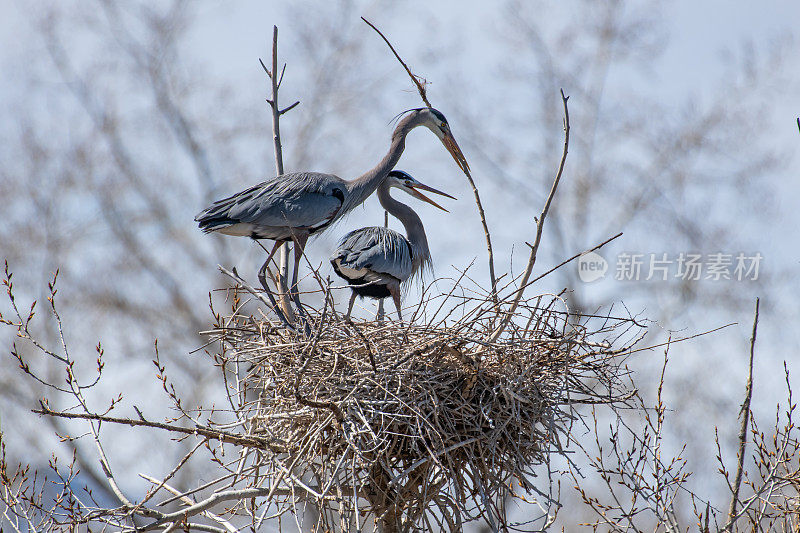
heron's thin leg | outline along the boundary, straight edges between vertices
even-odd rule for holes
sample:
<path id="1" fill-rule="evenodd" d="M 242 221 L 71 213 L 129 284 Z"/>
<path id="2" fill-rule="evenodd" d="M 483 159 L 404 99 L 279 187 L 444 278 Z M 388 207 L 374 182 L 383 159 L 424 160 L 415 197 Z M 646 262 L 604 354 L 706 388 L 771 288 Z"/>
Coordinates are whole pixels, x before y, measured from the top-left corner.
<path id="1" fill-rule="evenodd" d="M 384 319 L 384 311 L 383 300 L 381 299 L 378 304 L 378 308 L 376 314 L 376 320 L 378 323 L 382 323 Z"/>
<path id="2" fill-rule="evenodd" d="M 349 322 L 351 313 L 357 295 L 354 290 L 353 292 L 352 290 L 351 296 L 349 302 L 347 313 L 345 316 L 345 320 Z"/>
<path id="3" fill-rule="evenodd" d="M 299 264 L 303 254 L 308 237 L 308 233 L 302 233 L 295 236 L 294 254 L 295 258 L 293 268 L 293 278 L 289 291 L 297 310 L 297 315 L 303 323 L 306 334 L 310 334 L 311 329 L 307 319 L 307 315 L 303 307 L 299 297 L 298 276 Z"/>
<path id="4" fill-rule="evenodd" d="M 388 289 L 394 301 L 396 307 L 399 321 L 402 321 L 401 303 L 399 287 L 394 286 L 390 286 Z"/>
<path id="5" fill-rule="evenodd" d="M 280 241 L 276 241 L 274 246 L 258 273 L 258 278 L 272 306 L 272 309 L 283 323 L 289 327 L 293 327 L 288 320 L 276 302 L 268 285 L 266 279 L 266 271 L 273 256 L 282 243 Z"/>
<path id="6" fill-rule="evenodd" d="M 282 242 L 276 240 L 274 245 L 266 260 L 260 269 L 258 273 L 258 278 L 262 285 L 265 291 L 269 293 L 271 292 L 267 283 L 265 273 L 268 267 L 269 263 L 277 250 L 281 246 Z M 255 241 L 260 245 L 262 244 Z"/>
<path id="7" fill-rule="evenodd" d="M 293 275 L 292 283 L 289 290 L 296 305 L 299 314 L 305 315 L 305 312 L 301 304 L 299 296 L 298 276 L 299 266 L 308 237 L 308 233 L 303 233 L 295 236 L 294 256 Z"/>

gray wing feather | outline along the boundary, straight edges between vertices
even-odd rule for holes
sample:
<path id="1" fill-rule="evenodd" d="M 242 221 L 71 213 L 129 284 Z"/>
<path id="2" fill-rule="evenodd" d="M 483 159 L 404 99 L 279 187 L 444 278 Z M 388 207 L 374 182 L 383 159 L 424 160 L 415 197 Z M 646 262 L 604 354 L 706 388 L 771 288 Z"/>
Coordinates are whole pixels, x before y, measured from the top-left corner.
<path id="1" fill-rule="evenodd" d="M 341 240 L 333 255 L 334 259 L 338 258 L 343 266 L 357 270 L 366 269 L 381 274 L 387 274 L 403 282 L 409 279 L 413 272 L 411 251 L 410 246 L 406 238 L 397 232 L 383 227 L 367 227 L 355 230 L 345 235 Z"/>
<path id="2" fill-rule="evenodd" d="M 217 201 L 195 217 L 201 224 L 205 221 L 216 221 L 234 223 L 245 223 L 263 226 L 313 227 L 325 223 L 338 214 L 345 189 L 344 181 L 334 175 L 308 172 L 286 174 L 259 184 L 227 198 Z"/>

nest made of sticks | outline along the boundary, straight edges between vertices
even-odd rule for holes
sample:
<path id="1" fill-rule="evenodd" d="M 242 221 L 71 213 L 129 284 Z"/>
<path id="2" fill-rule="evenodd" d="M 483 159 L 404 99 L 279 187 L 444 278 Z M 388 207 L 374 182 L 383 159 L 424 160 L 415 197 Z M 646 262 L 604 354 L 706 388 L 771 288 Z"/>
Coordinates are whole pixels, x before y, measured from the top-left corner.
<path id="1" fill-rule="evenodd" d="M 602 317 L 597 328 L 590 328 L 597 320 L 573 316 L 558 305 L 562 299 L 537 297 L 520 306 L 512 323 L 496 341 L 487 342 L 498 321 L 495 312 L 471 313 L 458 321 L 437 323 L 347 322 L 327 310 L 313 315 L 311 336 L 290 335 L 262 318 L 232 315 L 218 332 L 227 348 L 223 356 L 247 365 L 246 375 L 240 376 L 239 385 L 253 392 L 251 400 L 244 404 L 251 434 L 271 441 L 275 453 L 262 459 L 264 469 L 274 468 L 273 484 L 291 481 L 294 497 L 313 498 L 339 513 L 358 513 L 365 500 L 376 519 L 398 522 L 420 521 L 433 506 L 442 525 L 457 531 L 464 521 L 491 513 L 490 508 L 513 483 L 529 492 L 534 469 L 564 449 L 564 441 L 575 418 L 574 405 L 582 403 L 606 403 L 619 400 L 626 392 L 618 374 L 616 357 L 628 346 L 614 346 L 636 329 L 631 320 Z"/>

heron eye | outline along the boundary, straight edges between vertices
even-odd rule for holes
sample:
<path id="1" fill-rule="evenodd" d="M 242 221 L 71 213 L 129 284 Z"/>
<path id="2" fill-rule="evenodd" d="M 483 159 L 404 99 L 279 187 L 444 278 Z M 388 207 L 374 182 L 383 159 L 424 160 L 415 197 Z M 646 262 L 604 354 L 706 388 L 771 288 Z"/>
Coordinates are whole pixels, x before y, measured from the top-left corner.
<path id="1" fill-rule="evenodd" d="M 446 129 L 447 127 L 447 123 L 443 122 L 442 122 L 440 126 L 442 129 Z"/>

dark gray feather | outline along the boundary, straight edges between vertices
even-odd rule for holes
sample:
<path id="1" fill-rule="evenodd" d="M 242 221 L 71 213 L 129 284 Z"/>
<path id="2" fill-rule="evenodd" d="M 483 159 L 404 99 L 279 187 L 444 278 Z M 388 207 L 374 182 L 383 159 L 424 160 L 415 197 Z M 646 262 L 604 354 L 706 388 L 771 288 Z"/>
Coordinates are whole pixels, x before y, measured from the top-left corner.
<path id="1" fill-rule="evenodd" d="M 331 259 L 338 260 L 342 266 L 355 270 L 367 270 L 377 274 L 383 274 L 391 276 L 402 282 L 407 281 L 414 273 L 412 263 L 412 252 L 410 244 L 406 238 L 397 232 L 383 227 L 368 227 L 355 230 L 345 235 L 341 240 Z"/>
<path id="2" fill-rule="evenodd" d="M 269 238 L 287 238 L 289 234 L 285 228 L 315 229 L 329 225 L 341 215 L 341 208 L 344 198 L 345 182 L 336 176 L 322 173 L 304 172 L 286 174 L 261 183 L 229 197 L 217 201 L 195 217 L 202 229 L 209 232 L 239 225 L 249 228 L 254 234 Z"/>

